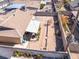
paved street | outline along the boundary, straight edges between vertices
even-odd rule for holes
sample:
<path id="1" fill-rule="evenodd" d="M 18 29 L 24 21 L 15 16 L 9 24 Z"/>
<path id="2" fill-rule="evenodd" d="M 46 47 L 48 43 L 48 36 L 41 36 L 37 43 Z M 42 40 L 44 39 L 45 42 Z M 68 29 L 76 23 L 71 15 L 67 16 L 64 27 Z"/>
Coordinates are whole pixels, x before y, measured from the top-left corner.
<path id="1" fill-rule="evenodd" d="M 10 59 L 11 55 L 12 57 L 13 50 L 11 49 L 1 48 L 0 46 L 0 56 L 4 56 L 8 58 L 9 59 Z"/>

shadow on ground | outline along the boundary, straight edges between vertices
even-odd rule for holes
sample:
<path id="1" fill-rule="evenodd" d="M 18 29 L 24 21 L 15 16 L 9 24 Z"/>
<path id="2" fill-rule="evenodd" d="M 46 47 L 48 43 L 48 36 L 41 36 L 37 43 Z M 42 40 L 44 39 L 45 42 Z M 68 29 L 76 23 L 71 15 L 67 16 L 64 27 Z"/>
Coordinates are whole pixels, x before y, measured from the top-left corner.
<path id="1" fill-rule="evenodd" d="M 33 15 L 38 16 L 49 16 L 47 17 L 52 16 L 52 13 L 45 11 L 39 11 L 41 12 L 37 12 Z"/>
<path id="2" fill-rule="evenodd" d="M 58 15 L 56 15 L 52 18 L 54 18 L 54 25 L 55 29 L 56 41 L 56 51 L 64 51 L 63 43 L 61 33 L 59 23 L 58 19 Z"/>
<path id="3" fill-rule="evenodd" d="M 37 10 L 39 8 L 33 7 L 27 7 L 27 9 L 32 10 Z"/>
<path id="4" fill-rule="evenodd" d="M 54 3 L 54 0 L 52 0 L 52 10 L 53 12 L 51 13 L 55 13 L 51 16 L 53 16 L 54 22 L 55 31 L 56 41 L 56 51 L 64 51 L 63 43 L 61 33 L 59 23 L 58 19 L 59 21 L 58 14 L 56 11 Z"/>

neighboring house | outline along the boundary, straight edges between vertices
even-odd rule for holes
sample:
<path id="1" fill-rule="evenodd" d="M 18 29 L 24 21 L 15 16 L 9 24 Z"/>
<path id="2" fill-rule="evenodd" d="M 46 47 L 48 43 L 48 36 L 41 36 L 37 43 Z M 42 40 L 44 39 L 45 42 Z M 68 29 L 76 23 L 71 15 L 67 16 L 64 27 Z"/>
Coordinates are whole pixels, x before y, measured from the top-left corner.
<path id="1" fill-rule="evenodd" d="M 25 32 L 27 25 L 31 19 L 31 15 L 30 17 L 27 13 L 27 16 L 26 13 L 22 11 L 18 10 L 16 10 L 16 12 L 7 19 L 1 23 L 0 24 L 0 42 L 13 43 L 21 43 L 23 38 L 23 36 Z M 27 18 L 28 16 L 28 20 Z"/>
<path id="2" fill-rule="evenodd" d="M 0 8 L 2 8 L 6 7 L 9 3 L 9 1 L 7 0 L 1 0 L 0 3 Z"/>
<path id="3" fill-rule="evenodd" d="M 70 1 L 70 5 L 75 8 L 79 7 L 79 0 L 75 0 L 71 2 Z"/>

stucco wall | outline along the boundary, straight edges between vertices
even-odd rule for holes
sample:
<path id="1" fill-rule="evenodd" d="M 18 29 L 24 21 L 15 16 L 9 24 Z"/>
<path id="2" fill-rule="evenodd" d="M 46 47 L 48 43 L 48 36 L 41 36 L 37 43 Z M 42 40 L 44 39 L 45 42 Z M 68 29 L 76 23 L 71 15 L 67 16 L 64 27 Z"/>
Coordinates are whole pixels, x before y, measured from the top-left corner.
<path id="1" fill-rule="evenodd" d="M 20 39 L 18 38 L 6 37 L 0 36 L 0 42 L 9 43 L 20 43 Z"/>
<path id="2" fill-rule="evenodd" d="M 64 49 L 65 49 L 67 45 L 66 34 L 63 27 L 60 16 L 58 16 L 59 18 L 59 23 L 62 36 L 63 43 Z"/>

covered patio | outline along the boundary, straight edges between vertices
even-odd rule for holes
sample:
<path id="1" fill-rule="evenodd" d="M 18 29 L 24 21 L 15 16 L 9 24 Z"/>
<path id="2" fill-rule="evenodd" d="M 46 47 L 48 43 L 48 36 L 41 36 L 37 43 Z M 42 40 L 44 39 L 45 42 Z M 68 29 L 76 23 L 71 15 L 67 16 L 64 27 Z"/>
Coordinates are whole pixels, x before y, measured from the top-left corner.
<path id="1" fill-rule="evenodd" d="M 37 33 L 40 25 L 40 21 L 36 20 L 31 20 L 26 30 L 26 32 Z"/>
<path id="2" fill-rule="evenodd" d="M 30 36 L 31 38 L 35 38 L 37 35 L 39 31 L 40 25 L 40 21 L 38 20 L 31 20 L 26 29 L 26 35 L 28 38 Z M 29 36 L 28 36 L 28 35 L 29 35 Z"/>

